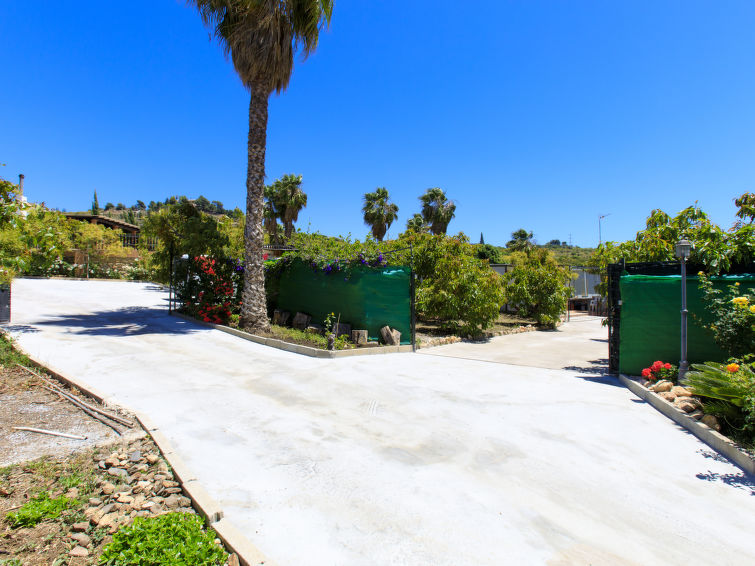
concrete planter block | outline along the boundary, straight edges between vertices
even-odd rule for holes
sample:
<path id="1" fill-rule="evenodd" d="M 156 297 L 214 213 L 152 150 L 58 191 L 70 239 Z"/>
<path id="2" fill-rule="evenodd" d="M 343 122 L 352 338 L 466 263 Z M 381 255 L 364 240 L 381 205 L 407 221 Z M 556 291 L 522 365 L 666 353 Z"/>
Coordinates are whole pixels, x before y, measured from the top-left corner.
<path id="1" fill-rule="evenodd" d="M 334 332 L 337 337 L 344 335 L 349 336 L 351 335 L 351 324 L 347 323 L 335 323 L 334 326 Z"/>
<path id="2" fill-rule="evenodd" d="M 352 330 L 351 335 L 351 340 L 354 344 L 362 346 L 366 345 L 368 340 L 368 330 Z"/>
<path id="3" fill-rule="evenodd" d="M 281 326 L 286 326 L 290 318 L 291 314 L 290 312 L 276 309 L 273 314 L 273 324 Z"/>
<path id="4" fill-rule="evenodd" d="M 380 330 L 383 340 L 386 345 L 394 345 L 396 346 L 400 344 L 400 339 L 401 333 L 394 329 L 392 329 L 388 326 L 384 326 Z"/>
<path id="5" fill-rule="evenodd" d="M 311 320 L 311 316 L 305 313 L 297 312 L 293 320 L 292 325 L 293 327 L 301 330 L 305 330 L 309 324 Z"/>

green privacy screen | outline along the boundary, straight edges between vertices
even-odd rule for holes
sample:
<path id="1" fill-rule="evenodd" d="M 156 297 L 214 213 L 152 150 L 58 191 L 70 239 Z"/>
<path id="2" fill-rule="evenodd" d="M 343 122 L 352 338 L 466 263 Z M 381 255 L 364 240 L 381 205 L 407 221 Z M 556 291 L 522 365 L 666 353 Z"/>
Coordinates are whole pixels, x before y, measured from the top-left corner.
<path id="1" fill-rule="evenodd" d="M 680 342 L 681 276 L 624 275 L 620 279 L 621 306 L 620 327 L 620 372 L 628 374 L 637 375 L 655 360 L 660 360 L 678 365 L 680 357 Z M 704 307 L 697 276 L 687 277 L 688 327 L 688 358 L 691 363 L 710 361 L 724 361 L 727 356 L 715 343 L 710 333 L 701 327 L 701 321 L 710 322 L 710 316 Z M 745 289 L 755 286 L 755 276 L 748 274 L 717 277 L 712 278 L 715 287 L 721 289 L 738 280 Z"/>
<path id="2" fill-rule="evenodd" d="M 322 324 L 326 315 L 331 312 L 340 317 L 341 322 L 351 324 L 353 329 L 367 329 L 370 339 L 379 339 L 381 327 L 388 325 L 401 333 L 401 344 L 411 344 L 411 318 L 410 267 L 356 267 L 328 273 L 316 271 L 301 261 L 293 261 L 281 274 L 276 308 L 294 313 L 298 311 L 312 315 L 312 322 Z"/>

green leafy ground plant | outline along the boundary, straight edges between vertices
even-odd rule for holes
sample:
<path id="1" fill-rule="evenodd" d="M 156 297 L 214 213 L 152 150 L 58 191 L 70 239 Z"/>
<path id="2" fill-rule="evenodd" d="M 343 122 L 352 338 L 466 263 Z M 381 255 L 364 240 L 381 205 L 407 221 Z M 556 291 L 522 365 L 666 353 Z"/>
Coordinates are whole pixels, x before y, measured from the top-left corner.
<path id="1" fill-rule="evenodd" d="M 50 498 L 48 491 L 43 491 L 33 497 L 24 505 L 19 510 L 6 514 L 6 519 L 12 527 L 31 527 L 47 519 L 54 519 L 60 516 L 63 511 L 71 507 L 78 505 L 78 501 L 61 496 L 56 498 Z"/>
<path id="2" fill-rule="evenodd" d="M 123 566 L 220 566 L 226 563 L 228 556 L 224 549 L 214 542 L 215 534 L 211 529 L 204 531 L 201 517 L 186 513 L 170 513 L 161 516 L 144 518 L 138 516 L 130 526 L 121 528 L 113 537 L 113 541 L 106 546 L 100 559 L 100 564 Z"/>
<path id="3" fill-rule="evenodd" d="M 685 375 L 685 383 L 694 394 L 702 398 L 706 412 L 723 419 L 729 430 L 734 436 L 751 444 L 755 441 L 755 373 L 748 365 L 735 363 L 722 364 L 711 362 L 703 364 L 692 364 L 692 370 Z"/>

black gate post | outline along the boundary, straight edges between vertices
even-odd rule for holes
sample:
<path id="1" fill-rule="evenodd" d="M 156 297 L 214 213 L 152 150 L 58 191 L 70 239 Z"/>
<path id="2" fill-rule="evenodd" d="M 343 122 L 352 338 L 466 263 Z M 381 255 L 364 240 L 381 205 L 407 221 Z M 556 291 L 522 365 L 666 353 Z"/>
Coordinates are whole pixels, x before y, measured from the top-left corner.
<path id="1" fill-rule="evenodd" d="M 416 353 L 416 289 L 414 267 L 413 245 L 410 242 L 410 282 L 411 304 L 411 335 L 412 351 Z"/>
<path id="2" fill-rule="evenodd" d="M 174 261 L 174 244 L 171 240 L 169 248 L 169 314 L 172 314 L 173 298 L 173 283 Z"/>

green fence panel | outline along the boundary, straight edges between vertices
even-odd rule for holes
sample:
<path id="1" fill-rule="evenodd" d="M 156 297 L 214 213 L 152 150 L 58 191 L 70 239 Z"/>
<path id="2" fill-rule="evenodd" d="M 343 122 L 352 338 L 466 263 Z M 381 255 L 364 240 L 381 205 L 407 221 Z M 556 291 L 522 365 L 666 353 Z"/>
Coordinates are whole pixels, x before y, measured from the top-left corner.
<path id="1" fill-rule="evenodd" d="M 620 325 L 620 353 L 619 366 L 622 373 L 637 375 L 656 360 L 678 364 L 680 357 L 681 321 L 680 317 L 681 301 L 681 276 L 624 275 L 620 279 L 621 306 Z M 723 361 L 728 357 L 715 343 L 711 333 L 703 328 L 702 323 L 710 322 L 711 316 L 705 309 L 697 275 L 687 277 L 688 327 L 688 360 L 692 363 L 711 361 Z M 738 280 L 744 288 L 755 287 L 755 277 L 751 274 L 721 276 L 712 278 L 715 287 L 721 289 Z"/>
<path id="2" fill-rule="evenodd" d="M 387 325 L 401 332 L 401 344 L 411 344 L 411 319 L 410 268 L 405 266 L 376 268 L 356 267 L 340 271 L 325 272 L 313 270 L 309 265 L 297 260 L 285 268 L 281 275 L 276 303 L 278 308 L 293 313 L 299 311 L 311 315 L 314 322 L 321 324 L 328 313 L 340 314 L 341 323 L 350 323 L 353 329 L 367 329 L 370 339 L 380 339 L 380 328 Z"/>

